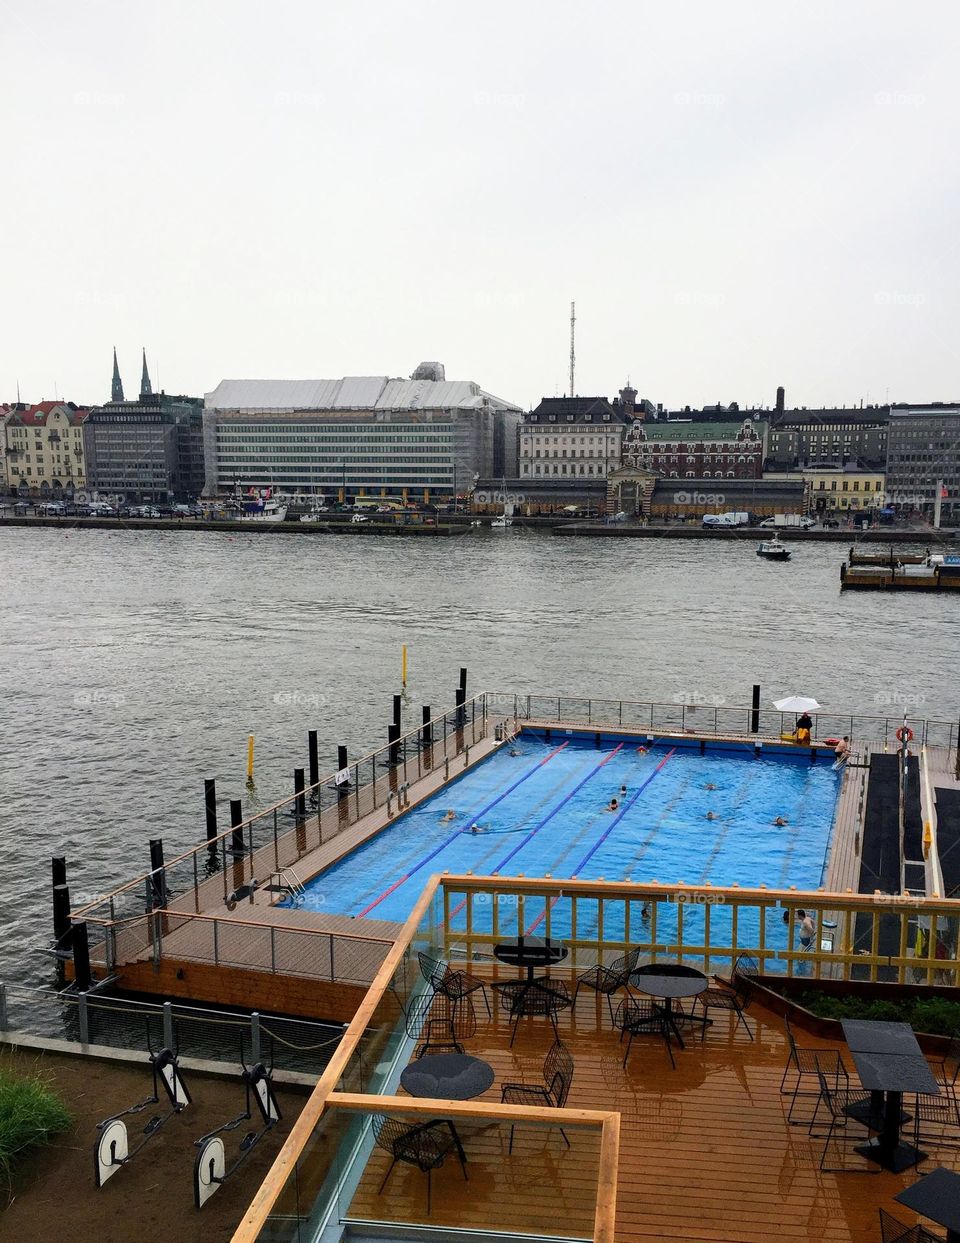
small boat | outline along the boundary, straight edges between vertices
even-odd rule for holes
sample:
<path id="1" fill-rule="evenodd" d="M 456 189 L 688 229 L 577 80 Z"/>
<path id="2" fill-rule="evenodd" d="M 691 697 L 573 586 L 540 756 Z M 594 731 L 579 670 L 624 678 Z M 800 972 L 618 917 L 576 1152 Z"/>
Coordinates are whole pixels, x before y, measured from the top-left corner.
<path id="1" fill-rule="evenodd" d="M 240 521 L 275 522 L 284 522 L 287 512 L 287 507 L 275 500 L 259 498 L 255 500 L 243 500 L 243 511 L 240 516 Z"/>
<path id="2" fill-rule="evenodd" d="M 757 548 L 757 555 L 771 560 L 784 561 L 788 560 L 791 555 L 791 551 L 775 535 L 774 539 L 761 541 Z"/>
<path id="3" fill-rule="evenodd" d="M 505 514 L 493 519 L 490 524 L 491 528 L 503 529 L 512 526 L 512 519 Z"/>

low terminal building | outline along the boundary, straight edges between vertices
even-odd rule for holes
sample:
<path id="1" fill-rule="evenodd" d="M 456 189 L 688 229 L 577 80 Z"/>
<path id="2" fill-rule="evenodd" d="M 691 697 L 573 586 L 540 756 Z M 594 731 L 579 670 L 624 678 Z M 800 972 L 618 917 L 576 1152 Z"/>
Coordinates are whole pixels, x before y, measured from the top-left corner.
<path id="1" fill-rule="evenodd" d="M 886 505 L 886 475 L 882 469 L 839 468 L 822 467 L 796 471 L 764 471 L 764 480 L 770 482 L 802 482 L 807 489 L 810 512 L 818 514 L 842 513 L 880 509 Z"/>
<path id="2" fill-rule="evenodd" d="M 369 495 L 415 501 L 448 501 L 471 490 L 476 478 L 516 474 L 516 434 L 521 408 L 488 393 L 473 381 L 446 381 L 444 365 L 431 361 L 418 366 L 409 380 L 372 375 L 331 380 L 224 380 L 204 399 L 204 438 L 207 468 L 207 495 L 214 496 L 255 488 L 345 501 Z"/>
<path id="3" fill-rule="evenodd" d="M 605 512 L 607 488 L 605 479 L 574 476 L 548 478 L 508 477 L 479 479 L 471 497 L 471 512 L 484 515 L 498 515 L 507 510 L 517 515 L 531 517 L 570 514 L 601 517 Z"/>

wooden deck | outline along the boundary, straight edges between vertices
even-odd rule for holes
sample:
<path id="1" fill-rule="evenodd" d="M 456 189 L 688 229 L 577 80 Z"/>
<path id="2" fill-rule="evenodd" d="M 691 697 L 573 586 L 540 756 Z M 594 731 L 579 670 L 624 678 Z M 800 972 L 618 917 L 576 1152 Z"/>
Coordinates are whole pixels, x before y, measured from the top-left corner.
<path id="1" fill-rule="evenodd" d="M 618 1111 L 621 1115 L 617 1237 L 623 1243 L 772 1243 L 862 1243 L 879 1238 L 878 1209 L 881 1205 L 909 1224 L 917 1219 L 892 1198 L 930 1167 L 960 1160 L 940 1149 L 917 1169 L 901 1175 L 820 1174 L 817 1167 L 823 1141 L 810 1141 L 805 1126 L 788 1126 L 779 1085 L 787 1054 L 781 1019 L 753 1004 L 748 1012 L 755 1042 L 718 1011 L 704 1043 L 692 1034 L 673 1071 L 659 1036 L 636 1038 L 627 1068 L 603 998 L 582 990 L 575 1014 L 567 1010 L 559 1019 L 560 1036 L 573 1053 L 576 1068 L 568 1107 Z M 461 1124 L 470 1183 L 453 1157 L 434 1173 L 431 1225 L 522 1230 L 589 1238 L 596 1190 L 597 1136 L 572 1131 L 569 1151 L 557 1131 L 518 1129 L 512 1157 L 508 1153 L 509 1127 Z M 488 1023 L 481 1000 L 478 1031 L 466 1048 L 495 1067 L 496 1083 L 481 1100 L 498 1101 L 503 1080 L 538 1081 L 540 1066 L 552 1038 L 546 1019 L 524 1018 L 513 1050 L 509 1048 L 509 1022 L 492 993 L 493 1021 Z M 397 1165 L 382 1196 L 378 1190 L 390 1158 L 375 1149 L 345 1217 L 410 1224 L 426 1223 L 426 1178 L 416 1168 Z M 866 1167 L 851 1144 L 845 1158 L 854 1169 Z M 836 1047 L 799 1033 L 802 1045 Z M 804 1103 L 796 1114 L 808 1120 L 810 1106 Z M 855 1143 L 864 1134 L 854 1126 Z"/>

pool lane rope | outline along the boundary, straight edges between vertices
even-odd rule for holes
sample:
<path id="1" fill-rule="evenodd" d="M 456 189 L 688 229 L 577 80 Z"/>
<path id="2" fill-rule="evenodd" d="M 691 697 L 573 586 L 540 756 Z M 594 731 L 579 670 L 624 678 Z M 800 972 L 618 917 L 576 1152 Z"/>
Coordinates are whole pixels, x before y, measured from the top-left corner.
<path id="1" fill-rule="evenodd" d="M 494 876 L 498 875 L 508 862 L 532 840 L 546 824 L 550 822 L 578 791 L 582 789 L 626 744 L 621 742 L 611 751 L 556 804 L 550 812 L 537 823 L 511 851 L 490 871 L 489 875 Z M 449 914 L 450 922 L 467 905 L 464 898 Z"/>
<path id="2" fill-rule="evenodd" d="M 600 848 L 646 789 L 676 752 L 675 746 L 664 757 L 617 813 L 607 828 L 585 854 L 571 874 L 571 879 L 576 879 L 589 861 Z M 547 910 L 552 908 L 559 899 L 558 895 L 552 899 L 548 905 L 527 930 L 527 935 L 531 934 L 546 917 Z"/>
<path id="3" fill-rule="evenodd" d="M 431 861 L 458 838 L 463 831 L 461 827 L 457 827 L 433 850 L 425 856 L 355 916 L 360 919 L 365 916 Z M 475 824 L 527 780 L 569 745 L 569 739 L 552 750 L 502 793 L 467 820 L 467 824 Z"/>

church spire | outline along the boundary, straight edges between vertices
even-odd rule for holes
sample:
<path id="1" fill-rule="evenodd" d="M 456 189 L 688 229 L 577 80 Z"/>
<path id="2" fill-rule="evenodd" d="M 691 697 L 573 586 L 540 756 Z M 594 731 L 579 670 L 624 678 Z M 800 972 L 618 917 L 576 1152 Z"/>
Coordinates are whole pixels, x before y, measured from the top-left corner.
<path id="1" fill-rule="evenodd" d="M 120 376 L 116 351 L 114 346 L 113 357 L 113 370 L 111 400 L 114 402 L 124 402 L 124 395 L 122 381 Z"/>
<path id="2" fill-rule="evenodd" d="M 153 392 L 147 366 L 147 362 L 144 347 L 143 352 L 142 374 L 140 392 L 141 397 L 152 395 Z"/>

